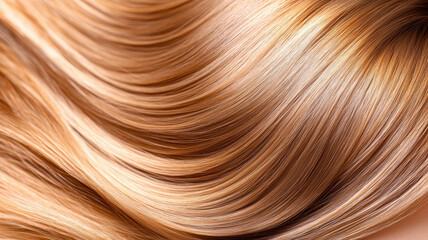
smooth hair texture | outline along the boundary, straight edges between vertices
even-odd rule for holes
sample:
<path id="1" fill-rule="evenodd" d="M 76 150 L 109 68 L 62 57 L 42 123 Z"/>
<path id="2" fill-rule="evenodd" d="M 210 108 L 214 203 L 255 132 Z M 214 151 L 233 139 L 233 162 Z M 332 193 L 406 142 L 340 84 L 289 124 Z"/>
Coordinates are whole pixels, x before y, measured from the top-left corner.
<path id="1" fill-rule="evenodd" d="M 385 228 L 415 211 L 428 200 L 428 4 L 426 0 L 7 0 L 0 0 L 0 239 L 300 239 L 359 239 Z"/>

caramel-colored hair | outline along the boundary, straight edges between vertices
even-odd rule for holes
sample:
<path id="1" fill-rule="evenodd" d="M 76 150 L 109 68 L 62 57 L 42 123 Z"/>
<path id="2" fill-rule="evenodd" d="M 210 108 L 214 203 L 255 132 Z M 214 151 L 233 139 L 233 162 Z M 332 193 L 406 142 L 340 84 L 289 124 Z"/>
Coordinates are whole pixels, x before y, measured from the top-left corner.
<path id="1" fill-rule="evenodd" d="M 0 239 L 260 239 L 358 239 L 378 231 L 410 214 L 427 201 L 428 191 L 428 4 L 425 0 L 122 0 L 0 0 Z"/>

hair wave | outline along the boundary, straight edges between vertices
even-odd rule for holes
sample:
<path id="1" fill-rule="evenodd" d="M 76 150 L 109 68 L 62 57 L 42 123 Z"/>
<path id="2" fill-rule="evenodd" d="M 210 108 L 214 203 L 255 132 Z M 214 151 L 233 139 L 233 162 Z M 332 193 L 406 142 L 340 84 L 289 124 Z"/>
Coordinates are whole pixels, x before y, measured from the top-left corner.
<path id="1" fill-rule="evenodd" d="M 428 6 L 425 0 L 287 0 L 249 1 L 205 0 L 1 0 L 0 5 L 0 202 L 0 239 L 358 239 L 378 231 L 410 214 L 428 200 Z"/>

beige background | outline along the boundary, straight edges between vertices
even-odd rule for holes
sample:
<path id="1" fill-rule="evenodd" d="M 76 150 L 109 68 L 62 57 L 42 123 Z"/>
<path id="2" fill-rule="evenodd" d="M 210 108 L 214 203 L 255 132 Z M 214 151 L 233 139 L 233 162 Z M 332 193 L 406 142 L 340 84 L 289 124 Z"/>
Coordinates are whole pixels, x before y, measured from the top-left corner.
<path id="1" fill-rule="evenodd" d="M 427 204 L 415 213 L 401 221 L 391 226 L 386 229 L 375 234 L 370 237 L 366 238 L 366 240 L 428 240 L 428 204 Z"/>

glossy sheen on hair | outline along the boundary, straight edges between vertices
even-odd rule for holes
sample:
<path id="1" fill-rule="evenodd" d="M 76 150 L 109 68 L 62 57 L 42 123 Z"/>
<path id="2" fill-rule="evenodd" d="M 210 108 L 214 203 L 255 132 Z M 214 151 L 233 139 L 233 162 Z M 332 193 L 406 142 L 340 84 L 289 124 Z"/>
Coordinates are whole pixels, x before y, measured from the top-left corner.
<path id="1" fill-rule="evenodd" d="M 280 239 L 358 239 L 378 231 L 410 214 L 427 201 L 428 191 L 428 2 L 423 0 L 142 0 L 0 0 L 0 239 Z"/>

